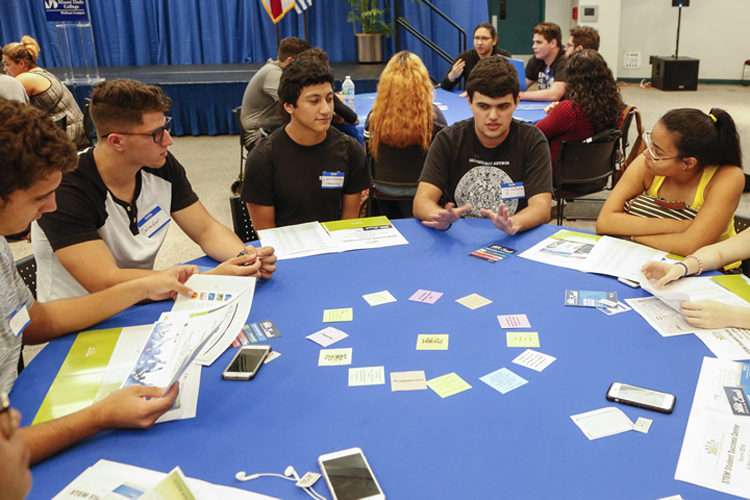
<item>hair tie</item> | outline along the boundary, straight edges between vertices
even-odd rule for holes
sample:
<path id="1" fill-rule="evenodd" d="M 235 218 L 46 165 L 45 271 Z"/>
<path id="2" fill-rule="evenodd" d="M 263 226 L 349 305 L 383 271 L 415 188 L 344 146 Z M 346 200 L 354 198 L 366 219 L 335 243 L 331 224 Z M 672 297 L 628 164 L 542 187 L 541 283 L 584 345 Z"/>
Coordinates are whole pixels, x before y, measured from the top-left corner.
<path id="1" fill-rule="evenodd" d="M 717 119 L 713 114 L 709 113 L 708 116 L 712 119 L 714 123 L 717 123 Z"/>

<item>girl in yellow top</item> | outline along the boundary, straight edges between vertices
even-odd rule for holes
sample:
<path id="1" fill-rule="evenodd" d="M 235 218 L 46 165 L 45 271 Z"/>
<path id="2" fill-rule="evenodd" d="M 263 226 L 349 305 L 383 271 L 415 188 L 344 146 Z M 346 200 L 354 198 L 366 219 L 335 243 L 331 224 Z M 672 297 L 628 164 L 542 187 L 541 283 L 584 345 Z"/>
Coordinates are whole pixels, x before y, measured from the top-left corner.
<path id="1" fill-rule="evenodd" d="M 733 119 L 723 110 L 714 107 L 708 115 L 696 109 L 683 108 L 668 111 L 646 136 L 647 149 L 629 166 L 603 206 L 597 222 L 597 233 L 621 236 L 658 249 L 682 255 L 688 255 L 705 246 L 734 236 L 733 217 L 745 184 L 740 141 Z M 727 268 L 738 266 L 738 261 Z"/>

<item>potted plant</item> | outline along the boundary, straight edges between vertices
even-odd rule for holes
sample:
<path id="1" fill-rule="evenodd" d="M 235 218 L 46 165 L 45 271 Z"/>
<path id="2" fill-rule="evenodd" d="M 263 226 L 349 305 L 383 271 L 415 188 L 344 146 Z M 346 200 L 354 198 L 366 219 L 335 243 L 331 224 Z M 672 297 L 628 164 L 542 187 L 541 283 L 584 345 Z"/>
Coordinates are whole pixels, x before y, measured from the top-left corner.
<path id="1" fill-rule="evenodd" d="M 350 5 L 350 11 L 347 17 L 347 22 L 351 22 L 355 32 L 357 63 L 379 63 L 383 61 L 382 39 L 384 35 L 389 36 L 395 33 L 394 27 L 384 19 L 390 9 L 378 8 L 378 0 L 343 0 Z M 357 33 L 357 24 L 361 26 L 362 33 Z"/>

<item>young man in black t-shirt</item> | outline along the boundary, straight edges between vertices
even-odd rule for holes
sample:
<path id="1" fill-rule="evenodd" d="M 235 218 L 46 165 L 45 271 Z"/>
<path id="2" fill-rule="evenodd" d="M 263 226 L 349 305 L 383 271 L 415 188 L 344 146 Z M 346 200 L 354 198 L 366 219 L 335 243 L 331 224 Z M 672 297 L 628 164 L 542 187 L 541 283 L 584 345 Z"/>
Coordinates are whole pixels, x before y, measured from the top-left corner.
<path id="1" fill-rule="evenodd" d="M 427 226 L 445 230 L 461 216 L 490 218 L 496 227 L 511 235 L 537 226 L 549 220 L 551 204 L 552 180 L 549 148 L 546 139 L 535 126 L 511 119 L 518 104 L 519 85 L 513 65 L 504 58 L 488 58 L 480 61 L 470 75 L 467 84 L 467 98 L 473 114 L 473 118 L 456 123 L 438 134 L 429 149 L 414 202 L 414 215 Z M 443 208 L 437 204 L 443 194 L 448 202 Z"/>
<path id="2" fill-rule="evenodd" d="M 369 188 L 370 182 L 364 151 L 356 140 L 330 127 L 333 111 L 333 75 L 329 69 L 309 60 L 293 61 L 284 69 L 279 88 L 279 98 L 284 110 L 289 116 L 289 123 L 261 141 L 253 150 L 247 160 L 244 184 L 241 199 L 246 202 L 254 228 L 258 230 L 315 221 L 324 222 L 358 217 L 362 190 Z"/>
<path id="3" fill-rule="evenodd" d="M 542 22 L 533 29 L 533 45 L 534 57 L 530 58 L 525 67 L 527 86 L 538 83 L 538 90 L 521 92 L 520 99 L 526 101 L 560 101 L 566 92 L 567 68 L 565 57 L 565 51 L 562 45 L 562 36 L 560 27 L 556 24 L 549 22 Z"/>

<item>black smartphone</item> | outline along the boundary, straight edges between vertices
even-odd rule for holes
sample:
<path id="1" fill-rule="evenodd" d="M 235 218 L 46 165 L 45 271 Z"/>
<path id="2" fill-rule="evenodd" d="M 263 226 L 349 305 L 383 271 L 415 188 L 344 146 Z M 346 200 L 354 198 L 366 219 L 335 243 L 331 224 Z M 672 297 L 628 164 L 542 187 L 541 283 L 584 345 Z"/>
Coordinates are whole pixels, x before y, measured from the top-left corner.
<path id="1" fill-rule="evenodd" d="M 668 414 L 672 413 L 676 400 L 675 395 L 621 383 L 612 383 L 607 393 L 607 400 L 646 409 Z"/>
<path id="2" fill-rule="evenodd" d="M 266 357 L 271 350 L 271 346 L 265 345 L 251 345 L 241 347 L 225 370 L 222 375 L 224 379 L 231 380 L 249 380 L 254 377 L 262 365 Z"/>

